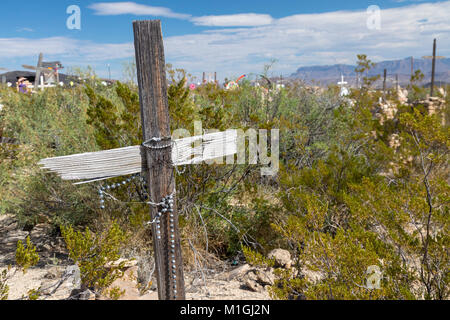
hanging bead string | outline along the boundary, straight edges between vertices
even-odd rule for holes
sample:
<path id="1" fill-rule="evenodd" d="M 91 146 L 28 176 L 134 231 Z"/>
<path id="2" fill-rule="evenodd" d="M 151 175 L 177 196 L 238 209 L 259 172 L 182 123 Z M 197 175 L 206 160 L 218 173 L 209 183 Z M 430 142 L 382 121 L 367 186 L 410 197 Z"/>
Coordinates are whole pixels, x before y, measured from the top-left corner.
<path id="1" fill-rule="evenodd" d="M 170 230 L 169 235 L 169 262 L 169 267 L 172 273 L 172 281 L 174 297 L 176 300 L 177 296 L 177 271 L 175 251 L 175 233 L 174 200 L 174 194 L 171 194 L 163 199 L 158 211 L 158 215 L 156 224 L 157 232 L 157 239 L 161 241 L 161 232 L 160 219 L 163 214 L 169 214 L 169 226 Z"/>
<path id="2" fill-rule="evenodd" d="M 109 184 L 101 186 L 98 188 L 98 192 L 100 199 L 100 207 L 101 209 L 105 209 L 105 195 L 106 195 L 117 201 L 119 201 L 107 192 L 107 191 L 116 189 L 120 187 L 123 187 L 132 182 L 139 179 L 142 195 L 143 193 L 144 200 L 148 200 L 149 199 L 149 195 L 147 191 L 147 184 L 144 178 L 139 174 L 135 174 L 117 183 Z M 145 202 L 131 202 L 134 203 L 147 203 Z M 123 202 L 126 203 L 132 203 L 130 202 Z"/>
<path id="3" fill-rule="evenodd" d="M 142 143 L 142 146 L 149 149 L 156 150 L 165 149 L 171 147 L 173 144 L 171 137 L 154 137 Z M 168 143 L 160 146 L 151 145 L 151 143 L 163 142 L 161 141 L 163 141 L 168 141 Z"/>
<path id="4" fill-rule="evenodd" d="M 171 277 L 173 289 L 174 299 L 177 299 L 177 271 L 175 251 L 175 227 L 174 204 L 174 199 L 175 191 L 170 195 L 164 197 L 160 203 L 148 202 L 149 205 L 158 206 L 158 212 L 154 222 L 152 223 L 156 223 L 156 232 L 157 240 L 161 240 L 161 217 L 165 214 L 169 215 L 169 246 L 169 272 L 173 273 Z M 171 139 L 171 137 L 165 137 L 163 138 L 153 138 L 143 143 L 142 145 L 147 148 L 151 150 L 159 150 L 169 148 L 177 145 Z M 165 144 L 160 146 L 151 145 L 148 143 L 160 142 L 165 140 L 169 142 Z M 169 164 L 173 167 L 173 162 Z"/>
<path id="5" fill-rule="evenodd" d="M 171 147 L 176 147 L 177 149 L 177 145 L 175 140 L 171 140 L 171 137 L 169 137 L 155 138 L 157 137 L 150 139 L 141 144 L 143 145 L 142 146 L 151 150 L 158 150 L 165 149 Z M 166 144 L 161 146 L 154 146 L 149 144 L 151 143 L 160 142 L 163 141 L 168 141 L 170 142 Z M 175 171 L 176 169 L 177 174 L 182 174 L 186 171 L 186 167 L 184 167 L 182 171 L 177 168 L 179 167 L 175 166 Z M 174 163 L 170 163 L 171 166 Z"/>
<path id="6" fill-rule="evenodd" d="M 143 176 L 139 174 L 135 174 L 130 177 L 119 182 L 102 186 L 98 188 L 98 192 L 100 199 L 100 208 L 105 210 L 105 195 L 108 196 L 114 200 L 123 203 L 132 203 L 136 204 L 137 203 L 150 205 L 155 206 L 163 206 L 167 205 L 166 200 L 170 198 L 173 202 L 173 198 L 175 191 L 170 195 L 162 200 L 161 202 L 157 203 L 152 201 L 140 202 L 127 202 L 121 201 L 117 199 L 107 192 L 107 191 L 116 189 L 124 186 L 128 184 L 134 180 L 139 180 L 141 185 L 141 190 L 144 195 L 145 200 L 149 199 L 149 195 L 147 191 L 147 183 L 143 177 Z M 156 222 L 157 217 L 152 221 L 146 224 L 152 224 Z M 165 213 L 169 211 L 165 210 L 161 213 Z"/>
<path id="7" fill-rule="evenodd" d="M 151 221 L 147 222 L 147 225 L 156 224 L 156 234 L 157 240 L 162 240 L 161 223 L 161 217 L 165 214 L 169 214 L 169 225 L 170 229 L 169 236 L 169 267 L 172 274 L 171 278 L 172 280 L 174 299 L 177 299 L 177 271 L 175 251 L 175 227 L 174 204 L 174 199 L 175 191 L 170 195 L 164 197 L 161 202 L 157 203 L 152 201 L 141 202 L 153 206 L 158 207 L 158 211 L 156 217 Z M 136 174 L 118 183 L 115 183 L 99 187 L 98 191 L 100 198 L 100 208 L 105 210 L 105 194 L 117 201 L 119 201 L 105 191 L 112 190 L 129 184 L 131 181 L 139 179 L 144 195 L 145 199 L 150 199 L 150 196 L 147 191 L 147 184 L 144 178 L 141 174 Z M 142 146 L 151 150 L 159 150 L 171 147 L 175 144 L 171 141 L 171 137 L 164 137 L 162 138 L 153 138 L 143 143 Z M 150 143 L 165 141 L 166 139 L 169 143 L 159 146 L 150 145 Z M 132 202 L 135 203 L 140 203 L 138 202 Z"/>

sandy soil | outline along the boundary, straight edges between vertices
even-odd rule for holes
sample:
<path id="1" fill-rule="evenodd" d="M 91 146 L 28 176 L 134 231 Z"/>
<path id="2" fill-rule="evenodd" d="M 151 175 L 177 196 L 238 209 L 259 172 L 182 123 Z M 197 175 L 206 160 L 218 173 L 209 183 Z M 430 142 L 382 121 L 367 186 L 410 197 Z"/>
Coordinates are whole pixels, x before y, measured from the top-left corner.
<path id="1" fill-rule="evenodd" d="M 68 277 L 67 268 L 73 264 L 67 257 L 62 239 L 56 239 L 49 236 L 47 226 L 39 225 L 30 231 L 21 230 L 12 216 L 4 215 L 0 217 L 0 272 L 12 265 L 7 282 L 9 289 L 8 300 L 26 299 L 30 290 L 40 289 L 46 294 L 41 296 L 41 299 L 52 300 L 59 300 L 68 299 L 74 287 L 74 277 Z M 215 270 L 191 271 L 185 271 L 186 295 L 186 300 L 266 300 L 271 299 L 265 290 L 256 293 L 246 288 L 243 271 L 249 268 L 232 268 L 223 262 L 221 266 Z M 25 274 L 15 267 L 15 250 L 19 240 L 25 241 L 28 235 L 37 248 L 40 258 L 38 265 L 30 268 Z M 125 277 L 116 281 L 112 286 L 118 286 L 127 292 L 120 300 L 157 300 L 158 296 L 155 287 L 144 295 L 140 295 L 136 287 L 137 283 L 136 276 L 138 266 L 128 269 Z"/>

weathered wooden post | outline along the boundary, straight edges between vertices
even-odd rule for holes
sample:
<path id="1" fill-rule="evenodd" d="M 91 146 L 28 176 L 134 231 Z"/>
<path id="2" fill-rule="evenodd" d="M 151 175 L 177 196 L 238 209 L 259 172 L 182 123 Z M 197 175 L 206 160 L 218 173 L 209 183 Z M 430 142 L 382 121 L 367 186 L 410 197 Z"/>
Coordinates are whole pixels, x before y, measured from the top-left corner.
<path id="1" fill-rule="evenodd" d="M 39 54 L 38 65 L 37 63 L 35 78 L 34 87 L 37 91 L 38 85 L 39 87 L 40 75 L 42 66 L 43 58 L 43 53 L 41 53 Z"/>
<path id="2" fill-rule="evenodd" d="M 156 220 L 161 212 L 167 209 L 160 217 L 160 223 L 152 225 L 159 300 L 185 299 L 183 267 L 177 211 L 176 207 L 174 167 L 172 161 L 172 147 L 168 101 L 164 51 L 160 20 L 133 21 L 136 57 L 137 75 L 139 90 L 143 134 L 146 148 L 145 152 L 146 164 L 149 169 L 148 180 L 149 192 L 153 202 L 157 203 L 174 201 L 170 208 L 164 208 L 160 205 L 156 207 L 151 206 L 151 218 Z"/>
<path id="3" fill-rule="evenodd" d="M 446 57 L 442 56 L 436 56 L 436 39 L 434 39 L 433 46 L 433 55 L 431 56 L 423 56 L 424 59 L 432 59 L 432 65 L 431 78 L 430 93 L 430 97 L 432 97 L 434 93 L 435 76 L 436 62 L 437 59 L 443 59 Z"/>
<path id="4" fill-rule="evenodd" d="M 383 82 L 383 99 L 386 100 L 386 83 L 387 73 L 387 69 L 384 69 Z"/>
<path id="5" fill-rule="evenodd" d="M 430 93 L 430 97 L 432 97 L 434 93 L 434 89 L 435 73 L 436 55 L 436 39 L 434 39 L 433 44 L 433 50 L 432 67 L 431 80 Z"/>

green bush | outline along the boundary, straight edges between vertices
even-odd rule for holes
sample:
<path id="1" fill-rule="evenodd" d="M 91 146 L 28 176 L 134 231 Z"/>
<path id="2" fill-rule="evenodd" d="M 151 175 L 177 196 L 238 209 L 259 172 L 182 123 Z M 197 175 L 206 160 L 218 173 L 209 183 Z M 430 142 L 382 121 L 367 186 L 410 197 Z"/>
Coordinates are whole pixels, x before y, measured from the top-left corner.
<path id="1" fill-rule="evenodd" d="M 26 239 L 26 246 L 24 246 L 21 240 L 18 241 L 15 256 L 16 260 L 16 264 L 23 270 L 23 273 L 26 273 L 29 267 L 35 266 L 40 260 L 39 256 L 36 252 L 36 247 L 32 243 L 29 236 Z"/>
<path id="2" fill-rule="evenodd" d="M 430 117 L 422 106 L 400 105 L 393 96 L 386 96 L 397 110 L 394 118 L 381 123 L 376 117 L 382 92 L 373 88 L 377 77 L 368 77 L 373 64 L 366 55 L 358 55 L 357 72 L 363 77 L 360 89 L 354 89 L 349 97 L 340 97 L 336 85 L 317 90 L 296 82 L 279 89 L 268 83 L 256 88 L 244 79 L 237 90 L 227 91 L 210 83 L 190 91 L 186 85 L 188 76 L 184 70 L 168 68 L 168 96 L 172 130 L 186 128 L 193 134 L 194 121 L 202 121 L 203 129 L 280 129 L 280 171 L 275 177 L 261 177 L 258 165 L 206 165 L 188 166 L 176 169 L 177 200 L 185 262 L 193 264 L 191 244 L 201 256 L 206 251 L 222 258 L 233 258 L 242 251 L 251 263 L 264 262 L 264 255 L 272 249 L 282 247 L 291 251 L 298 272 L 278 269 L 278 280 L 272 291 L 273 297 L 283 299 L 448 299 L 448 201 L 448 124 L 441 122 L 449 117 L 450 98 L 447 94 L 445 109 Z M 141 186 L 137 182 L 113 191 L 114 200 L 106 199 L 106 208 L 100 211 L 97 190 L 100 184 L 75 186 L 41 170 L 36 164 L 41 158 L 141 144 L 142 138 L 138 93 L 136 85 L 119 83 L 107 87 L 97 84 L 95 76 L 87 85 L 69 89 L 54 88 L 28 97 L 9 90 L 0 91 L 4 111 L 0 113 L 0 134 L 19 140 L 19 145 L 0 145 L 0 212 L 15 214 L 23 226 L 49 221 L 55 225 L 73 225 L 73 230 L 67 229 L 65 233 L 71 244 L 73 257 L 84 263 L 85 285 L 103 287 L 114 277 L 101 268 L 103 261 L 90 258 L 89 249 L 97 247 L 92 254 L 107 256 L 99 238 L 107 238 L 111 218 L 132 236 L 133 249 L 150 247 L 152 239 L 148 227 L 149 209 Z M 368 289 L 366 283 L 369 266 L 377 266 L 383 274 L 380 290 Z M 420 99 L 425 92 L 418 85 L 420 72 L 413 79 L 409 100 Z M 389 145 L 394 134 L 401 144 L 396 148 Z M 87 226 L 96 231 L 74 232 Z M 115 248 L 120 244 L 114 241 L 105 246 Z"/>
<path id="3" fill-rule="evenodd" d="M 7 284 L 8 276 L 8 270 L 6 269 L 1 272 L 0 273 L 0 300 L 6 300 L 8 299 L 9 287 Z"/>
<path id="4" fill-rule="evenodd" d="M 111 264 L 120 258 L 120 252 L 126 243 L 127 238 L 126 234 L 115 221 L 105 230 L 99 233 L 93 233 L 87 226 L 84 232 L 77 231 L 71 226 L 66 227 L 62 226 L 61 231 L 65 241 L 69 253 L 69 257 L 79 266 L 82 285 L 83 289 L 89 288 L 100 294 L 112 284 L 117 279 L 123 276 L 123 262 L 117 265 Z M 115 295 L 118 293 L 114 291 Z"/>

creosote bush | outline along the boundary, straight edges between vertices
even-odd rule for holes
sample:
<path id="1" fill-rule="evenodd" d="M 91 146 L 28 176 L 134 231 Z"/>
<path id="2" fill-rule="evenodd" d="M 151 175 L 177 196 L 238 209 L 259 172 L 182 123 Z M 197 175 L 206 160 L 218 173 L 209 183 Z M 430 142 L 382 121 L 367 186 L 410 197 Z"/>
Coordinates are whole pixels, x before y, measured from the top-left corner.
<path id="1" fill-rule="evenodd" d="M 101 294 L 117 279 L 123 276 L 123 262 L 117 265 L 113 263 L 120 258 L 120 252 L 126 243 L 127 237 L 126 233 L 122 230 L 116 222 L 112 222 L 111 225 L 101 232 L 95 234 L 87 227 L 82 231 L 77 231 L 71 226 L 62 226 L 61 231 L 69 253 L 69 257 L 79 266 L 82 284 L 82 289 L 92 289 L 95 293 Z M 116 289 L 111 292 L 113 297 L 117 297 L 119 293 Z"/>
<path id="2" fill-rule="evenodd" d="M 246 259 L 247 263 L 248 263 L 253 266 L 262 267 L 266 268 L 269 267 L 273 267 L 275 264 L 275 260 L 266 258 L 264 255 L 247 247 L 243 246 L 242 251 Z"/>
<path id="3" fill-rule="evenodd" d="M 340 97 L 336 86 L 316 90 L 299 82 L 278 89 L 268 79 L 258 88 L 245 79 L 236 90 L 228 91 L 209 83 L 192 91 L 186 86 L 188 76 L 183 70 L 168 68 L 168 96 L 172 130 L 185 128 L 193 135 L 194 121 L 202 121 L 204 133 L 210 129 L 280 129 L 280 171 L 274 177 L 261 177 L 258 165 L 201 165 L 181 167 L 175 172 L 183 251 L 186 265 L 205 260 L 211 253 L 223 259 L 233 259 L 242 251 L 248 262 L 255 265 L 268 266 L 267 253 L 276 248 L 289 249 L 296 270 L 277 269 L 277 281 L 270 291 L 274 299 L 449 299 L 449 272 L 448 168 L 450 95 L 445 96 L 445 105 L 432 116 L 424 106 L 412 104 L 413 100 L 422 99 L 426 91 L 418 85 L 422 74 L 417 73 L 412 80 L 408 104 L 400 105 L 393 91 L 386 96 L 389 103 L 396 111 L 393 118 L 380 123 L 377 117 L 381 92 L 373 87 L 378 77 L 369 75 L 374 63 L 365 55 L 358 55 L 357 71 L 361 78 L 361 88 L 352 89 L 349 97 Z M 54 175 L 43 173 L 36 164 L 41 158 L 141 144 L 142 138 L 137 86 L 119 82 L 107 87 L 96 85 L 94 78 L 89 84 L 70 89 L 54 88 L 30 97 L 8 90 L 0 91 L 4 110 L 0 114 L 0 133 L 21 142 L 16 145 L 0 145 L 0 213 L 15 213 L 23 226 L 50 221 L 55 227 L 73 225 L 63 229 L 73 259 L 83 266 L 85 287 L 106 288 L 118 274 L 103 268 L 106 260 L 114 260 L 122 254 L 120 240 L 127 230 L 134 248 L 151 247 L 152 235 L 147 223 L 150 219 L 145 194 L 137 182 L 111 192 L 115 199 L 106 198 L 105 209 L 100 211 L 97 190 L 101 182 L 78 187 L 63 181 Z M 367 288 L 368 270 L 374 265 L 381 271 L 380 289 Z M 393 136 L 399 141 L 394 147 L 391 143 Z M 111 228 L 110 220 L 115 220 L 118 226 Z M 115 297 L 120 293 L 113 289 L 110 296 Z M 111 183 L 119 182 L 121 178 L 111 179 Z M 192 247 L 197 250 L 195 259 Z"/>
<path id="4" fill-rule="evenodd" d="M 29 268 L 36 265 L 40 259 L 38 253 L 36 253 L 36 249 L 35 245 L 31 241 L 29 235 L 26 239 L 26 245 L 25 247 L 20 239 L 18 242 L 15 256 L 16 260 L 16 264 L 23 270 L 23 273 L 26 273 Z"/>
<path id="5" fill-rule="evenodd" d="M 8 275 L 8 269 L 6 269 L 1 272 L 0 273 L 0 300 L 7 300 L 8 298 L 9 290 L 9 286 L 7 285 Z"/>

